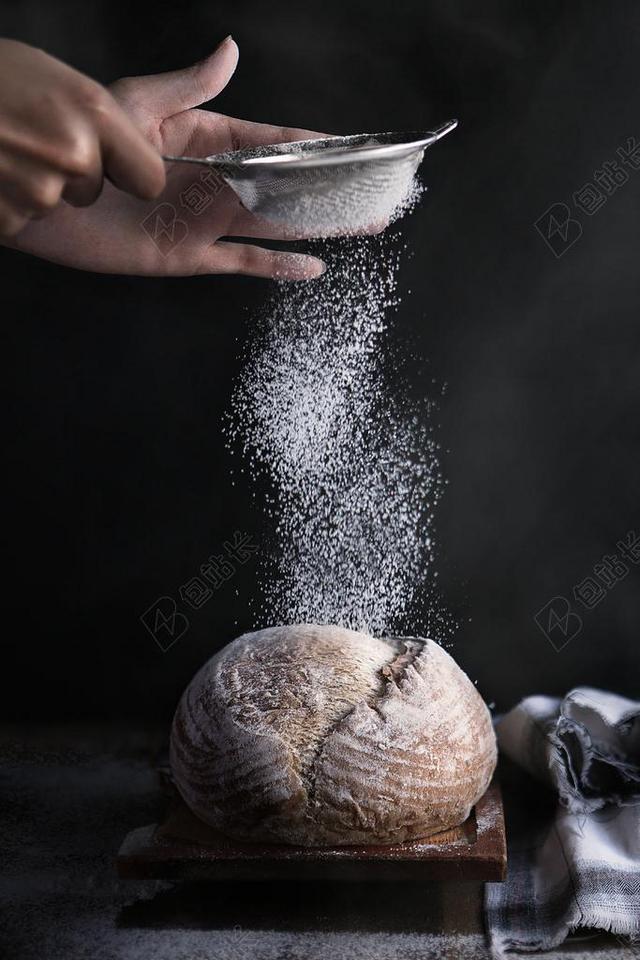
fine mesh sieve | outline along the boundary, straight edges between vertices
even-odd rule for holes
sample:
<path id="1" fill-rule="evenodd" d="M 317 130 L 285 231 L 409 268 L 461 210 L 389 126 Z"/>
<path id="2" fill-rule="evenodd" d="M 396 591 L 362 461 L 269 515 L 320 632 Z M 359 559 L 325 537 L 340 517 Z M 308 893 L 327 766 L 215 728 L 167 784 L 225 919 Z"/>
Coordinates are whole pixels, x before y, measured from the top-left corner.
<path id="1" fill-rule="evenodd" d="M 454 129 L 458 122 L 452 120 L 429 132 L 365 134 L 300 141 L 250 148 L 203 158 L 165 156 L 165 160 L 200 164 L 216 169 L 238 196 L 245 207 L 258 216 L 281 225 L 296 233 L 302 232 L 318 235 L 340 232 L 354 232 L 372 225 L 385 223 L 409 195 L 415 173 L 423 157 L 425 149 Z"/>

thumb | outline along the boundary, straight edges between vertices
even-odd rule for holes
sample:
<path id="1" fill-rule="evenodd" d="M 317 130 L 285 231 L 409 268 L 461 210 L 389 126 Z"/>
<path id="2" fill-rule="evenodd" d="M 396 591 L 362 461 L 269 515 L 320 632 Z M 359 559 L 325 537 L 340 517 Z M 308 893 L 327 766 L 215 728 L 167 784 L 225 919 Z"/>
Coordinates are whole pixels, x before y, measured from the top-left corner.
<path id="1" fill-rule="evenodd" d="M 111 89 L 117 100 L 128 102 L 135 109 L 136 104 L 143 105 L 146 112 L 157 118 L 163 119 L 211 100 L 226 87 L 236 68 L 240 52 L 233 38 L 228 35 L 210 55 L 190 67 L 160 74 L 124 79 L 116 82 Z"/>

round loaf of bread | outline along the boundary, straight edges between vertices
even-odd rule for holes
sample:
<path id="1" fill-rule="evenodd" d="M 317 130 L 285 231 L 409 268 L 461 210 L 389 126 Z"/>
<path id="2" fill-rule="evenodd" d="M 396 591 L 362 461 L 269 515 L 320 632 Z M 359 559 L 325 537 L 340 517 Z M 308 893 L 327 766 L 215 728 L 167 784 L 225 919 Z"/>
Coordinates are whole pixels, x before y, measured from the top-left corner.
<path id="1" fill-rule="evenodd" d="M 322 846 L 353 844 L 387 844 L 423 838 L 463 822 L 488 785 L 496 764 L 496 745 L 489 711 L 471 681 L 444 649 L 430 639 L 382 639 L 346 629 L 305 624 L 275 627 L 244 635 L 226 646 L 204 665 L 184 693 L 175 713 L 169 753 L 174 780 L 186 803 L 197 816 L 229 836 L 241 840 Z"/>

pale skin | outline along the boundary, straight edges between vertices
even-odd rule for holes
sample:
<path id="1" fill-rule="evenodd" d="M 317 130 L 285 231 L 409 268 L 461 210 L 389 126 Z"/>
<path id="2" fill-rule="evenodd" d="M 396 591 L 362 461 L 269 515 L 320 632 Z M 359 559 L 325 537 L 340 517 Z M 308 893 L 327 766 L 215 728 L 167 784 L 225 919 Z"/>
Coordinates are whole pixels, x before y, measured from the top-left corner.
<path id="1" fill-rule="evenodd" d="M 218 184 L 200 214 L 183 205 L 184 191 L 200 179 L 200 168 L 189 164 L 165 164 L 161 155 L 205 156 L 243 147 L 318 137 L 313 131 L 254 123 L 196 108 L 216 97 L 228 83 L 238 63 L 238 46 L 229 36 L 205 59 L 191 67 L 169 73 L 117 80 L 108 90 L 47 54 L 14 41 L 0 40 L 0 243 L 67 266 L 98 272 L 155 276 L 183 276 L 203 274 L 239 274 L 286 280 L 309 280 L 323 273 L 324 264 L 316 257 L 272 250 L 253 243 L 238 243 L 224 238 L 292 240 L 291 234 L 248 213 L 229 187 Z M 159 244 L 153 240 L 153 211 L 166 203 L 187 226 L 176 234 L 178 243 Z"/>

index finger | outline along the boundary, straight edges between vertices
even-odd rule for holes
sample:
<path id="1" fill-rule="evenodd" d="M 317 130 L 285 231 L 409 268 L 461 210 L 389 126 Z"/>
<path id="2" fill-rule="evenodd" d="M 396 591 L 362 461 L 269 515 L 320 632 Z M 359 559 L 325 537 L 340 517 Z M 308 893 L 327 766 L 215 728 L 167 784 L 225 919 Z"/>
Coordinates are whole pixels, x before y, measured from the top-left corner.
<path id="1" fill-rule="evenodd" d="M 256 123 L 234 118 L 228 118 L 233 139 L 240 142 L 239 147 L 256 145 L 256 146 L 287 142 L 291 142 L 326 138 L 331 136 L 330 134 L 322 133 L 301 128 L 291 128 L 268 124 Z"/>
<path id="2" fill-rule="evenodd" d="M 160 154 L 135 126 L 115 100 L 111 98 L 110 108 L 102 112 L 99 134 L 104 170 L 116 187 L 142 199 L 153 199 L 161 193 L 165 185 L 166 176 L 164 162 Z"/>

